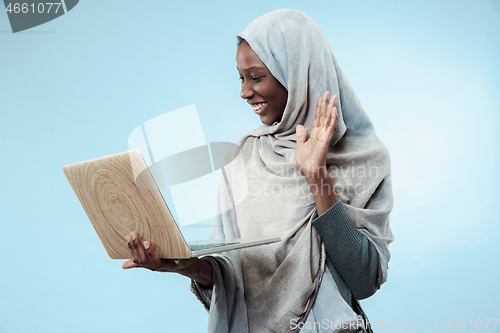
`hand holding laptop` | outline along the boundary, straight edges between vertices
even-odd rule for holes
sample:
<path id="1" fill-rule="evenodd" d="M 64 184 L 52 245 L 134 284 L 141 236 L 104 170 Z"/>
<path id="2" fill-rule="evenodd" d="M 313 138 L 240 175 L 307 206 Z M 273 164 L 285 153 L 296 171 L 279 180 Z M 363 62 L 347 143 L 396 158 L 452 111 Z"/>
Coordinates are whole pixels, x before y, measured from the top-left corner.
<path id="1" fill-rule="evenodd" d="M 139 151 L 133 150 L 64 166 L 63 170 L 106 250 L 109 256 L 114 259 L 133 258 L 124 262 L 122 266 L 125 269 L 140 267 L 155 271 L 174 272 L 188 277 L 205 286 L 213 286 L 212 268 L 209 263 L 197 257 L 203 255 L 239 249 L 247 247 L 268 244 L 280 241 L 280 237 L 249 239 L 211 239 L 187 243 L 173 217 L 146 164 Z"/>
<path id="2" fill-rule="evenodd" d="M 195 257 L 187 259 L 161 259 L 154 250 L 149 241 L 141 242 L 137 234 L 133 232 L 125 237 L 132 259 L 125 261 L 122 265 L 123 270 L 138 267 L 145 268 L 153 271 L 166 272 L 172 272 L 180 274 L 190 278 L 205 286 L 209 287 L 213 285 L 212 269 L 209 263 Z"/>
<path id="3" fill-rule="evenodd" d="M 125 246 L 124 237 L 132 232 L 150 242 L 153 253 L 163 259 L 183 259 L 248 247 L 267 244 L 280 241 L 281 237 L 274 237 L 251 239 L 209 239 L 191 242 L 187 243 L 171 213 L 155 181 L 139 151 L 133 150 L 64 166 L 63 170 L 106 250 L 109 256 L 114 259 L 127 259 L 131 257 L 131 248 Z M 139 248 L 134 239 L 132 257 L 138 260 L 134 263 L 144 262 L 153 263 L 159 265 L 156 257 L 149 258 L 143 245 L 138 241 Z"/>

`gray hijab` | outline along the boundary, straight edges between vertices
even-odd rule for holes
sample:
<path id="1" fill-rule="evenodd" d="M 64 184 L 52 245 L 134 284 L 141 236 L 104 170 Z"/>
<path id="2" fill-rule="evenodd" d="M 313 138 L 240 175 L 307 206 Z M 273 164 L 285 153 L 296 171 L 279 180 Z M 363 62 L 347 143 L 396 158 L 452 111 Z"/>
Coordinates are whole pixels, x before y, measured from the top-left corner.
<path id="1" fill-rule="evenodd" d="M 314 200 L 306 180 L 297 168 L 295 159 L 296 125 L 303 124 L 307 132 L 311 132 L 317 100 L 327 90 L 339 96 L 337 103 L 338 121 L 327 155 L 327 167 L 334 180 L 336 193 L 344 204 L 354 225 L 369 238 L 378 250 L 380 261 L 380 285 L 387 277 L 388 245 L 393 239 L 389 224 L 389 216 L 393 203 L 390 176 L 390 162 L 387 150 L 377 137 L 371 122 L 337 63 L 328 41 L 319 25 L 309 15 L 297 10 L 283 9 L 268 13 L 256 19 L 237 36 L 237 47 L 244 39 L 278 81 L 288 90 L 288 101 L 281 121 L 271 126 L 262 126 L 245 135 L 236 143 L 240 149 L 240 155 L 225 166 L 219 187 L 218 208 L 220 213 L 214 220 L 210 238 L 217 238 L 282 236 L 282 242 L 204 257 L 214 268 L 214 288 L 208 291 L 193 283 L 193 290 L 209 311 L 209 332 L 290 332 L 290 321 L 300 322 L 306 319 L 313 304 L 324 272 L 326 255 L 322 241 L 310 223 L 316 210 Z M 330 319 L 334 321 L 356 320 L 352 311 L 346 304 L 336 308 Z"/>

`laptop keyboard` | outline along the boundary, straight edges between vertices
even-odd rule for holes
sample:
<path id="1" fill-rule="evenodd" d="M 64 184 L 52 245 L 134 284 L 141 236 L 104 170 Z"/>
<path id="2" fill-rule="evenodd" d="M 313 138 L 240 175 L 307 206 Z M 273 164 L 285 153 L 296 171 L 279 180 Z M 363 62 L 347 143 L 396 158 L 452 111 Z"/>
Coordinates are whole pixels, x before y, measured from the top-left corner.
<path id="1" fill-rule="evenodd" d="M 227 241 L 229 242 L 221 242 L 206 244 L 199 245 L 195 244 L 188 244 L 189 247 L 191 251 L 197 251 L 202 250 L 209 249 L 222 246 L 231 245 L 241 243 L 239 242 L 231 242 Z"/>

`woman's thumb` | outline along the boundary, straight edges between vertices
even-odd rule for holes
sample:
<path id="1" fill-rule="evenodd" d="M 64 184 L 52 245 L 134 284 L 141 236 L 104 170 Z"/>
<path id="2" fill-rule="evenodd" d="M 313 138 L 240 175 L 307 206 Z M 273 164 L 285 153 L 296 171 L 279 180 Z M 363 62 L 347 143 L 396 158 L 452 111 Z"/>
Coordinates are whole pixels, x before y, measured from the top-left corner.
<path id="1" fill-rule="evenodd" d="M 302 125 L 297 125 L 296 128 L 297 146 L 298 147 L 302 145 L 306 142 L 306 130 L 304 126 Z"/>

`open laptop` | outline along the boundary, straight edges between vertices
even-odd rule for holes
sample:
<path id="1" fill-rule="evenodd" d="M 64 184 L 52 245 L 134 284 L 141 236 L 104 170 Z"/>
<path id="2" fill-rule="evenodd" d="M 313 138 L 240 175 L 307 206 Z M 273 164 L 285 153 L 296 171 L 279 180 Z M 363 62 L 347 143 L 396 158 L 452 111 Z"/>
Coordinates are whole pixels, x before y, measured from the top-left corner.
<path id="1" fill-rule="evenodd" d="M 184 238 L 138 149 L 115 154 L 64 166 L 63 170 L 67 178 L 98 235 L 108 254 L 113 259 L 130 259 L 130 251 L 124 238 L 132 232 L 136 232 L 143 241 L 149 240 L 161 259 L 179 259 L 238 249 L 246 247 L 267 244 L 280 241 L 281 237 L 253 239 L 231 239 L 198 241 L 187 243 Z"/>

